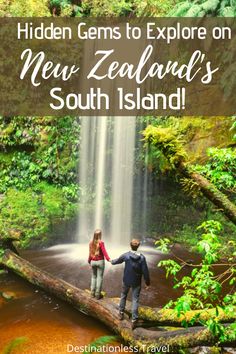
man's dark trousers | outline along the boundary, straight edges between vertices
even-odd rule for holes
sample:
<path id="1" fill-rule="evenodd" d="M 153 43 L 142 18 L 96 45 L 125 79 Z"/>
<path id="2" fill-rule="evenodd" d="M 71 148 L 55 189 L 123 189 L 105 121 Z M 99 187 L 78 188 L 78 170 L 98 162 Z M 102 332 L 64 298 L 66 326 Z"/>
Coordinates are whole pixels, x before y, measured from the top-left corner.
<path id="1" fill-rule="evenodd" d="M 119 310 L 122 314 L 124 312 L 126 304 L 127 297 L 129 292 L 130 288 L 132 289 L 132 320 L 134 321 L 138 319 L 138 315 L 139 299 L 141 289 L 141 285 L 133 286 L 128 286 L 123 283 L 121 297 L 119 306 Z"/>

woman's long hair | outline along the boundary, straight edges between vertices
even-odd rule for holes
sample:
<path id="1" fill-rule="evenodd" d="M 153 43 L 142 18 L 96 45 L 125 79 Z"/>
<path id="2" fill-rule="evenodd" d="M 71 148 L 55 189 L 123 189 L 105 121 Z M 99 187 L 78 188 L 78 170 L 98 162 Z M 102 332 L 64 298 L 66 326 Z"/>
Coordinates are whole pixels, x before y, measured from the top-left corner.
<path id="1" fill-rule="evenodd" d="M 96 229 L 98 230 L 95 230 L 94 234 L 93 239 L 90 243 L 90 254 L 92 257 L 100 255 L 99 254 L 99 245 L 102 235 L 102 231 L 100 229 Z"/>

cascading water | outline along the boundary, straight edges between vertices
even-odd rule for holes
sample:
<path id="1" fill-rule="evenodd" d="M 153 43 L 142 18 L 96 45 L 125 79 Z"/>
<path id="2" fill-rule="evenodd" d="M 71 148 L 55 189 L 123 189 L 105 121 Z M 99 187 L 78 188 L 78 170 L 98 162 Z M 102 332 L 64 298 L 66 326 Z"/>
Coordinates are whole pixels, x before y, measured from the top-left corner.
<path id="1" fill-rule="evenodd" d="M 135 142 L 135 129 L 136 131 L 135 117 L 114 117 L 114 136 L 113 151 L 112 174 L 112 188 L 111 201 L 112 205 L 111 222 L 111 238 L 112 242 L 124 243 L 130 239 L 132 230 L 131 223 L 132 225 L 133 186 Z"/>
<path id="2" fill-rule="evenodd" d="M 136 130 L 136 117 L 81 117 L 81 143 L 79 173 L 80 197 L 80 208 L 78 224 L 78 238 L 79 242 L 83 242 L 89 239 L 96 228 L 101 228 L 105 238 L 113 243 L 119 244 L 126 243 L 132 235 L 133 200 L 134 198 L 133 193 L 135 146 Z"/>
<path id="3" fill-rule="evenodd" d="M 133 231 L 139 237 L 146 231 L 147 197 L 148 178 L 145 173 L 143 164 L 136 165 L 137 151 L 141 151 L 144 145 L 140 142 L 141 136 L 139 132 L 144 128 L 142 120 L 134 116 L 127 117 L 97 117 L 81 117 L 81 132 L 79 178 L 80 195 L 79 202 L 79 214 L 77 235 L 77 239 L 80 243 L 87 242 L 92 236 L 94 230 L 98 228 L 102 229 L 103 233 L 103 237 L 113 244 L 127 244 L 127 242 L 133 235 Z M 90 41 L 85 41 L 82 67 L 81 72 L 88 72 L 87 64 L 90 66 L 95 64 L 96 58 L 95 54 L 97 49 L 106 48 L 107 41 L 99 40 L 99 48 L 97 41 L 92 47 Z M 126 89 L 131 91 L 134 84 L 131 79 L 126 81 Z M 113 82 L 108 88 L 111 92 L 116 87 L 117 83 Z M 136 45 L 140 48 L 143 44 L 137 40 Z M 116 42 L 113 41 L 112 44 L 115 49 Z M 118 44 L 117 52 L 118 54 L 120 49 Z M 138 47 L 136 51 L 141 51 Z M 87 81 L 88 85 L 91 83 Z"/>

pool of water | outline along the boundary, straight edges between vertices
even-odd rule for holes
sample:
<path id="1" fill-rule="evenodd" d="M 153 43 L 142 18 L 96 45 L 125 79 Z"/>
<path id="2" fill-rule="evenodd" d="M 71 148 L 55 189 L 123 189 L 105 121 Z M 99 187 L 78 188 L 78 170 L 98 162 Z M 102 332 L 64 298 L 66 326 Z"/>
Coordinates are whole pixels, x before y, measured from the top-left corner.
<path id="1" fill-rule="evenodd" d="M 89 289 L 90 283 L 91 268 L 87 261 L 88 255 L 88 244 L 66 244 L 51 247 L 45 250 L 29 251 L 22 252 L 22 256 L 37 266 L 66 281 L 82 289 Z M 150 246 L 143 246 L 140 250 L 146 257 L 150 272 L 151 282 L 151 288 L 147 291 L 143 289 L 141 296 L 141 304 L 148 305 L 154 307 L 159 307 L 165 304 L 170 300 L 178 296 L 180 292 L 173 289 L 173 283 L 170 279 L 166 279 L 165 271 L 161 268 L 157 267 L 157 263 L 162 259 L 169 258 L 169 256 L 164 255 Z M 104 277 L 103 289 L 109 297 L 118 297 L 120 293 L 123 271 L 123 265 L 118 265 L 114 266 L 106 262 Z M 124 247 L 115 247 L 106 243 L 107 250 L 112 260 L 128 250 Z M 197 259 L 197 256 L 191 254 L 178 246 L 175 251 L 181 259 Z M 185 269 L 183 273 L 187 273 L 190 269 Z"/>
<path id="2" fill-rule="evenodd" d="M 19 337 L 24 337 L 27 339 L 25 343 L 15 349 L 13 353 L 37 354 L 48 353 L 67 353 L 67 344 L 80 345 L 85 345 L 104 335 L 110 335 L 110 331 L 103 325 L 82 314 L 63 302 L 28 284 L 27 282 L 12 274 L 0 276 L 0 287 L 1 291 L 13 292 L 15 299 L 9 301 L 5 301 L 0 306 L 0 353 L 2 353 L 4 347 L 13 339 Z"/>

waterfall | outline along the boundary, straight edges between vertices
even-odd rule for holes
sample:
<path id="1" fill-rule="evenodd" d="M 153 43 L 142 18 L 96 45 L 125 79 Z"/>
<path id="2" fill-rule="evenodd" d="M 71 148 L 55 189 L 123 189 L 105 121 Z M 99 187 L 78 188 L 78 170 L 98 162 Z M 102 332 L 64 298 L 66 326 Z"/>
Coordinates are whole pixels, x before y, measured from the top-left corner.
<path id="1" fill-rule="evenodd" d="M 97 228 L 101 228 L 103 232 L 104 238 L 117 244 L 121 244 L 127 242 L 132 235 L 133 186 L 135 145 L 136 121 L 136 117 L 81 117 L 81 133 L 79 175 L 80 198 L 79 203 L 78 240 L 80 242 L 86 241 L 91 238 L 93 231 Z"/>
<path id="2" fill-rule="evenodd" d="M 111 226 L 111 238 L 112 242 L 116 242 L 123 243 L 130 239 L 132 231 L 132 216 L 133 194 L 134 159 L 135 147 L 135 129 L 136 131 L 135 117 L 114 117 L 114 135 L 113 152 L 112 175 L 112 197 L 111 201 L 112 203 Z"/>
<path id="3" fill-rule="evenodd" d="M 107 117 L 102 117 L 98 119 L 97 128 L 97 137 L 96 152 L 96 156 L 95 167 L 96 165 L 95 174 L 95 209 L 94 228 L 98 228 L 102 229 L 104 228 L 103 223 L 104 216 L 103 215 L 103 199 L 105 187 L 105 171 L 107 144 Z"/>
<path id="4" fill-rule="evenodd" d="M 103 232 L 103 237 L 114 244 L 127 244 L 127 240 L 136 235 L 140 238 L 146 233 L 148 203 L 147 196 L 149 192 L 149 180 L 147 171 L 144 167 L 143 161 L 137 167 L 136 160 L 138 153 L 143 152 L 143 145 L 140 141 L 141 137 L 140 131 L 145 128 L 145 121 L 134 116 L 122 117 L 81 117 L 81 140 L 80 144 L 79 185 L 80 189 L 79 200 L 79 212 L 77 238 L 79 242 L 87 242 L 92 236 L 95 229 L 100 228 Z M 107 40 L 102 41 L 96 42 L 91 46 L 90 40 L 84 42 L 84 52 L 81 72 L 88 72 L 87 65 L 92 66 L 96 63 L 95 51 L 102 47 L 106 48 Z M 127 80 L 126 89 L 131 92 L 134 84 L 131 80 Z M 143 45 L 141 41 L 136 41 L 138 53 Z M 118 45 L 116 52 L 120 50 L 118 41 L 112 41 L 113 48 Z M 114 82 L 108 89 L 113 91 L 117 84 Z M 86 81 L 89 86 L 91 83 Z"/>

